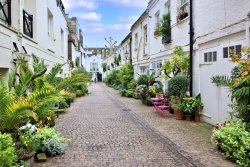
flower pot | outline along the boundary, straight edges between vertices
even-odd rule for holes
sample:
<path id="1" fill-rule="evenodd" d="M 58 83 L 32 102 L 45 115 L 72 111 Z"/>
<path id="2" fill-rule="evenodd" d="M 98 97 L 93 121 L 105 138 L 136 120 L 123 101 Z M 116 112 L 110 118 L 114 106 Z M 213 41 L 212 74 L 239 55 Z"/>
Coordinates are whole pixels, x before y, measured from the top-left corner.
<path id="1" fill-rule="evenodd" d="M 201 121 L 200 116 L 201 115 L 195 115 L 195 122 L 200 122 Z"/>
<path id="2" fill-rule="evenodd" d="M 183 120 L 184 119 L 184 115 L 183 111 L 182 111 L 178 109 L 174 108 L 174 115 L 175 119 L 179 120 Z"/>
<path id="3" fill-rule="evenodd" d="M 187 121 L 191 121 L 191 114 L 185 114 L 185 118 Z"/>

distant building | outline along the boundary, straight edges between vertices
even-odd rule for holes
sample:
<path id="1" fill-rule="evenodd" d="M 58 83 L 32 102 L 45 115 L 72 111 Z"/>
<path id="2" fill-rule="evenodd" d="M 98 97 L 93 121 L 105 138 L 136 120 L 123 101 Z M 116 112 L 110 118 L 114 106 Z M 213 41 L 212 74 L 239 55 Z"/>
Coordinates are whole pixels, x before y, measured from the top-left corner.
<path id="1" fill-rule="evenodd" d="M 107 53 L 105 48 L 84 48 L 84 54 L 82 64 L 85 69 L 92 74 L 92 80 L 93 82 L 96 78 L 97 81 L 102 81 L 103 79 L 103 74 L 104 74 L 102 66 L 103 60 Z"/>

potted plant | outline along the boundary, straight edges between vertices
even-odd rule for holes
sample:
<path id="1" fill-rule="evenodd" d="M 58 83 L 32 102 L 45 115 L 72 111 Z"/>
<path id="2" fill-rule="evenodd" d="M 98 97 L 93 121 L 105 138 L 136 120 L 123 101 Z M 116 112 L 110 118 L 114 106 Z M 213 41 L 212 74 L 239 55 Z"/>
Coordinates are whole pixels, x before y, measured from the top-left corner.
<path id="1" fill-rule="evenodd" d="M 188 98 L 183 98 L 183 100 L 181 106 L 182 111 L 185 113 L 185 117 L 187 121 L 191 121 L 192 114 L 194 111 L 196 107 L 195 100 L 194 98 L 190 97 Z"/>
<path id="2" fill-rule="evenodd" d="M 199 94 L 195 99 L 196 109 L 195 107 L 194 114 L 195 122 L 200 122 L 201 121 L 200 116 L 201 118 L 201 113 L 204 106 L 202 102 L 201 103 L 201 98 Z"/>
<path id="3" fill-rule="evenodd" d="M 174 110 L 174 114 L 176 119 L 181 119 L 185 118 L 182 116 L 184 115 L 181 107 L 182 104 L 181 103 L 182 99 L 185 95 L 188 90 L 188 88 L 189 82 L 187 77 L 185 76 L 178 75 L 170 79 L 168 83 L 168 90 L 169 94 L 172 98 L 171 99 L 171 103 L 170 103 Z"/>
<path id="4" fill-rule="evenodd" d="M 172 97 L 171 100 L 170 104 L 171 106 L 174 110 L 174 115 L 175 119 L 179 120 L 183 120 L 184 118 L 184 111 L 183 113 L 182 108 L 181 104 L 182 105 L 181 103 L 181 99 L 177 97 Z"/>

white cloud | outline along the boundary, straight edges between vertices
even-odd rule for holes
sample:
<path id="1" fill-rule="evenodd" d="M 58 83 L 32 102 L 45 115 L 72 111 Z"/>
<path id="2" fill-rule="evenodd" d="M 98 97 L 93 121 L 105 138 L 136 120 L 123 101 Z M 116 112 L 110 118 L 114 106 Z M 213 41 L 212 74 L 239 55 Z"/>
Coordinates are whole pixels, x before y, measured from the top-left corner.
<path id="1" fill-rule="evenodd" d="M 105 25 L 101 23 L 92 23 L 85 25 L 83 29 L 84 32 L 87 33 L 93 33 L 104 32 L 105 28 Z"/>
<path id="2" fill-rule="evenodd" d="M 98 13 L 94 12 L 88 12 L 86 13 L 76 13 L 72 14 L 72 16 L 77 17 L 79 19 L 85 20 L 88 21 L 100 21 L 102 17 L 102 15 Z"/>
<path id="3" fill-rule="evenodd" d="M 80 8 L 78 7 L 83 8 L 89 10 L 93 10 L 98 8 L 98 4 L 96 0 L 62 0 L 64 5 L 66 9 L 66 10 L 70 10 L 74 8 Z"/>
<path id="4" fill-rule="evenodd" d="M 133 23 L 140 17 L 138 16 L 131 16 L 127 17 L 120 17 L 119 16 L 118 21 L 125 23 Z"/>
<path id="5" fill-rule="evenodd" d="M 114 24 L 112 25 L 108 25 L 108 27 L 109 29 L 118 31 L 123 30 L 130 30 L 131 26 L 131 24 Z"/>
<path id="6" fill-rule="evenodd" d="M 148 4 L 146 0 L 105 0 L 108 2 L 115 3 L 113 4 L 121 5 L 129 7 L 134 7 L 145 8 L 147 5 Z"/>

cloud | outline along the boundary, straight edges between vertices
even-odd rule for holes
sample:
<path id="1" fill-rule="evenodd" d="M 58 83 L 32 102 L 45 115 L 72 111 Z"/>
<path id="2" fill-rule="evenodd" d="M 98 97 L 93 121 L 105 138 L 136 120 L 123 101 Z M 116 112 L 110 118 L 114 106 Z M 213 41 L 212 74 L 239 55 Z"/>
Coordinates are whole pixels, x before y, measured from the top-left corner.
<path id="1" fill-rule="evenodd" d="M 138 16 L 131 16 L 127 17 L 119 17 L 118 20 L 119 21 L 123 23 L 133 23 L 140 17 Z"/>
<path id="2" fill-rule="evenodd" d="M 106 31 L 105 30 L 105 25 L 101 23 L 88 23 L 90 24 L 86 24 L 83 29 L 84 32 L 87 33 L 91 33 L 92 34 L 102 32 Z"/>
<path id="3" fill-rule="evenodd" d="M 98 4 L 96 0 L 62 0 L 65 7 L 68 11 L 74 8 L 83 8 L 89 10 L 93 10 L 98 8 Z"/>
<path id="4" fill-rule="evenodd" d="M 143 0 L 105 0 L 105 1 L 113 3 L 117 5 L 122 5 L 128 7 L 144 8 L 147 7 L 147 3 L 148 5 L 147 1 Z"/>
<path id="5" fill-rule="evenodd" d="M 87 21 L 100 21 L 102 17 L 102 15 L 98 13 L 94 12 L 88 12 L 86 13 L 76 13 L 72 14 L 72 16 L 77 17 L 79 19 L 81 19 Z"/>
<path id="6" fill-rule="evenodd" d="M 130 30 L 131 26 L 131 24 L 111 24 L 113 25 L 108 25 L 108 29 L 109 28 L 112 30 L 120 31 L 123 30 Z"/>

